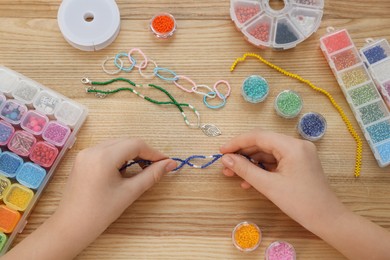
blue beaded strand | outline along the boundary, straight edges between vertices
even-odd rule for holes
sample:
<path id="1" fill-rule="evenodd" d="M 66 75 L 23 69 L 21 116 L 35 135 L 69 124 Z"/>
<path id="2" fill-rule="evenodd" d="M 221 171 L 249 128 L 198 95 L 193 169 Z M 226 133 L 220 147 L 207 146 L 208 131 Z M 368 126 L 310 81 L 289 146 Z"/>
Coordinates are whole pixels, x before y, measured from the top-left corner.
<path id="1" fill-rule="evenodd" d="M 215 163 L 218 160 L 224 155 L 222 154 L 215 154 L 210 156 L 198 155 L 193 155 L 185 159 L 177 158 L 174 157 L 170 159 L 177 161 L 180 164 L 173 170 L 171 171 L 177 171 L 184 167 L 186 165 L 187 165 L 193 168 L 203 169 L 208 167 Z M 139 160 L 133 161 L 123 166 L 120 170 L 121 171 L 135 164 L 140 164 L 144 166 L 143 168 L 150 166 L 153 162 L 149 160 L 144 160 L 143 159 Z M 190 162 L 195 159 L 208 159 L 208 158 L 212 159 L 208 162 L 202 165 L 196 165 Z M 258 166 L 263 169 L 265 169 L 264 165 L 262 163 L 254 161 L 253 159 L 248 156 L 244 155 L 242 155 L 246 158 L 257 165 Z"/>

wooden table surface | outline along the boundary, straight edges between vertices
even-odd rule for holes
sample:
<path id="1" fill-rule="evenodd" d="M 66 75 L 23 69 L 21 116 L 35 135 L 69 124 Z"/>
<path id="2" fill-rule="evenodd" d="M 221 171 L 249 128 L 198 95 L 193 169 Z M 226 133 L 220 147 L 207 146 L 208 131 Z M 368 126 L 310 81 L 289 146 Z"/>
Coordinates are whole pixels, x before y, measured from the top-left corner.
<path id="1" fill-rule="evenodd" d="M 220 146 L 237 134 L 260 128 L 298 137 L 295 127 L 297 120 L 285 120 L 277 116 L 273 108 L 273 100 L 279 91 L 286 89 L 296 90 L 304 97 L 304 112 L 316 111 L 326 115 L 328 130 L 324 138 L 316 144 L 328 179 L 340 199 L 355 212 L 390 230 L 390 179 L 389 168 L 379 168 L 365 140 L 363 156 L 362 176 L 356 180 L 353 175 L 355 152 L 355 143 L 338 114 L 325 97 L 293 79 L 285 77 L 253 59 L 239 65 L 233 74 L 229 69 L 234 59 L 246 52 L 256 52 L 285 69 L 297 73 L 329 91 L 344 110 L 361 137 L 361 131 L 340 89 L 319 48 L 319 38 L 324 35 L 328 26 L 348 29 L 357 47 L 362 47 L 366 37 L 390 39 L 390 2 L 386 0 L 326 1 L 322 23 L 318 31 L 295 48 L 287 51 L 260 50 L 247 42 L 231 21 L 229 12 L 230 1 L 210 1 L 118 0 L 121 16 L 121 31 L 114 43 L 99 52 L 83 52 L 72 47 L 64 40 L 57 24 L 57 14 L 61 0 L 0 0 L 0 63 L 25 75 L 89 107 L 89 115 L 73 148 L 67 152 L 33 212 L 23 233 L 19 235 L 15 243 L 19 242 L 37 228 L 56 210 L 76 154 L 81 150 L 107 139 L 126 136 L 143 138 L 150 144 L 170 156 L 184 158 L 193 154 L 216 154 Z M 79 255 L 78 259 L 263 259 L 266 247 L 274 240 L 286 240 L 296 247 L 298 259 L 345 259 L 338 252 L 288 217 L 266 198 L 253 189 L 241 190 L 239 178 L 226 178 L 221 173 L 220 162 L 204 170 L 186 168 L 177 174 L 170 174 L 138 200 L 92 244 Z M 86 93 L 80 80 L 85 74 L 94 80 L 110 79 L 99 66 L 104 58 L 135 47 L 140 48 L 160 65 L 192 78 L 196 83 L 212 85 L 218 79 L 226 79 L 232 84 L 232 95 L 224 108 L 217 111 L 206 108 L 200 96 L 188 94 L 161 80 L 151 81 L 167 88 L 179 101 L 191 103 L 200 111 L 202 121 L 216 124 L 224 133 L 216 138 L 205 137 L 201 131 L 187 128 L 176 107 L 161 107 L 147 102 L 130 93 L 120 93 L 102 100 Z M 254 253 L 242 254 L 231 243 L 231 229 L 242 220 L 254 221 L 263 231 L 263 243 Z M 271 88 L 270 95 L 264 103 L 254 105 L 244 101 L 240 93 L 241 84 L 244 78 L 253 74 L 260 74 L 269 81 Z M 177 19 L 178 29 L 173 39 L 165 41 L 155 39 L 147 28 L 150 18 L 159 11 L 169 11 Z M 135 72 L 120 75 L 141 83 L 149 83 Z M 152 90 L 146 90 L 145 95 L 163 97 Z"/>

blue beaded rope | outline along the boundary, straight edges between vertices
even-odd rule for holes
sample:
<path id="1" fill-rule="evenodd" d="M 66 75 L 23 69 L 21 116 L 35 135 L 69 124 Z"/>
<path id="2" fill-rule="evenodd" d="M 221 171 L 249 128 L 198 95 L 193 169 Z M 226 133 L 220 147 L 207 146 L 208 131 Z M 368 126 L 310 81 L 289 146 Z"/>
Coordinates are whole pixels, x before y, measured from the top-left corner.
<path id="1" fill-rule="evenodd" d="M 223 156 L 223 154 L 215 154 L 210 156 L 198 155 L 193 155 L 185 159 L 177 158 L 171 158 L 171 159 L 176 161 L 180 163 L 179 164 L 173 171 L 177 171 L 184 167 L 186 165 L 187 165 L 193 168 L 202 169 L 206 168 L 212 165 L 213 164 Z M 145 160 L 141 159 L 139 160 L 133 161 L 123 166 L 120 170 L 121 171 L 135 164 L 141 164 L 145 167 L 150 166 L 153 162 L 149 160 Z M 211 160 L 202 165 L 196 165 L 190 162 L 193 160 L 196 159 L 208 159 L 210 158 Z M 264 165 L 262 163 L 254 161 L 253 159 L 248 156 L 244 155 L 242 155 L 246 158 L 257 165 L 258 166 L 263 169 L 265 169 Z"/>

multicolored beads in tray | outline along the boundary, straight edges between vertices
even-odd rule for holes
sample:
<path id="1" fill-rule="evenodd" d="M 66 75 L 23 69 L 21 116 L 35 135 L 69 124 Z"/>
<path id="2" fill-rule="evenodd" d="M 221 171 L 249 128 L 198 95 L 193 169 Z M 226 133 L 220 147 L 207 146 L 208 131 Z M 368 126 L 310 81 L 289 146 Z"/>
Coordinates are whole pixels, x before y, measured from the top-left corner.
<path id="1" fill-rule="evenodd" d="M 283 0 L 284 7 L 280 10 L 273 9 L 270 5 L 269 0 L 231 0 L 230 15 L 236 26 L 244 35 L 247 40 L 254 45 L 260 47 L 270 47 L 283 50 L 295 47 L 299 43 L 303 41 L 314 33 L 320 25 L 323 14 L 324 0 Z"/>
<path id="2" fill-rule="evenodd" d="M 330 30 L 328 34 L 320 38 L 321 48 L 347 100 L 374 154 L 379 166 L 384 167 L 390 165 L 390 113 L 371 75 L 353 42 L 347 30 L 343 29 L 338 31 Z M 363 54 L 366 55 L 365 61 L 371 64 L 379 64 L 379 53 L 373 54 L 372 49 L 368 47 L 363 49 Z M 387 80 L 378 80 L 379 74 L 376 75 L 377 81 L 386 84 Z"/>
<path id="3" fill-rule="evenodd" d="M 83 106 L 12 70 L 0 66 L 0 204 L 0 255 L 5 253 L 18 233 L 22 231 L 27 221 L 27 217 L 37 201 L 65 152 L 73 145 L 76 135 L 86 118 L 88 110 Z"/>

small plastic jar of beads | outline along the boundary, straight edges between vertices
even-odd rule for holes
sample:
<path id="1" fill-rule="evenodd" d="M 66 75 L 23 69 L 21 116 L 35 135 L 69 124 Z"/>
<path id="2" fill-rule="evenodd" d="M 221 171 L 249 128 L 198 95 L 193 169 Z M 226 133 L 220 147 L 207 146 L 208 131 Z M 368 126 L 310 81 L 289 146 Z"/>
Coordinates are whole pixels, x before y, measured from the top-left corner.
<path id="1" fill-rule="evenodd" d="M 3 204 L 0 204 L 0 232 L 9 233 L 11 233 L 14 229 L 19 221 L 21 216 L 19 212 L 10 208 Z"/>
<path id="2" fill-rule="evenodd" d="M 280 92 L 276 98 L 275 101 L 274 106 L 277 113 L 279 115 L 284 118 L 295 118 L 301 111 L 303 106 L 303 102 L 300 96 L 297 92 L 290 90 L 285 90 L 281 92 Z"/>
<path id="3" fill-rule="evenodd" d="M 26 106 L 22 104 L 15 100 L 10 100 L 4 101 L 4 104 L 1 109 L 0 116 L 0 117 L 9 122 L 12 124 L 19 124 L 23 116 L 27 111 L 28 110 Z"/>
<path id="4" fill-rule="evenodd" d="M 15 183 L 8 188 L 4 196 L 3 200 L 6 205 L 10 208 L 19 211 L 25 211 L 28 206 L 33 198 L 34 194 L 32 190 L 22 185 Z"/>
<path id="5" fill-rule="evenodd" d="M 8 143 L 12 136 L 14 132 L 15 131 L 13 126 L 10 124 L 2 120 L 0 120 L 0 145 L 5 145 Z"/>
<path id="6" fill-rule="evenodd" d="M 174 17 L 171 14 L 167 13 L 159 13 L 154 16 L 153 17 L 150 22 L 150 28 L 154 35 L 158 38 L 166 39 L 172 37 L 174 33 L 176 30 L 176 21 Z"/>
<path id="7" fill-rule="evenodd" d="M 325 119 L 321 114 L 313 112 L 311 112 L 304 114 L 300 119 L 298 125 L 298 131 L 303 138 L 308 140 L 311 141 L 316 141 L 322 138 L 324 135 L 326 131 L 327 127 L 327 123 Z"/>
<path id="8" fill-rule="evenodd" d="M 11 184 L 10 180 L 4 176 L 3 177 L 0 173 L 0 199 L 4 198 L 3 197 L 3 196 L 8 188 Z"/>
<path id="9" fill-rule="evenodd" d="M 251 103 L 259 103 L 265 100 L 269 93 L 269 87 L 268 83 L 263 77 L 256 75 L 251 75 L 245 79 L 242 85 L 242 95 L 245 100 Z"/>
<path id="10" fill-rule="evenodd" d="M 21 127 L 28 132 L 29 132 L 35 135 L 39 135 L 42 133 L 45 126 L 48 123 L 49 119 L 44 115 L 36 111 L 32 110 L 29 110 L 24 116 L 21 122 Z"/>
<path id="11" fill-rule="evenodd" d="M 265 259 L 268 260 L 295 260 L 296 258 L 296 253 L 294 247 L 290 244 L 284 241 L 276 241 L 272 243 L 268 246 L 268 247 L 265 254 Z"/>
<path id="12" fill-rule="evenodd" d="M 232 240 L 235 247 L 241 251 L 245 252 L 249 252 L 253 251 L 257 249 L 261 242 L 262 237 L 260 228 L 255 224 L 250 222 L 245 221 L 235 225 L 237 226 L 233 229 L 232 236 Z"/>

